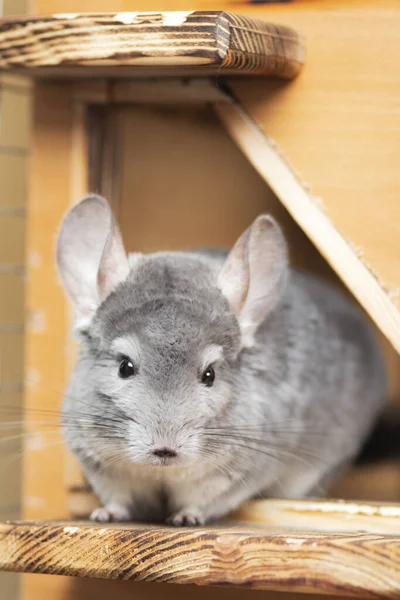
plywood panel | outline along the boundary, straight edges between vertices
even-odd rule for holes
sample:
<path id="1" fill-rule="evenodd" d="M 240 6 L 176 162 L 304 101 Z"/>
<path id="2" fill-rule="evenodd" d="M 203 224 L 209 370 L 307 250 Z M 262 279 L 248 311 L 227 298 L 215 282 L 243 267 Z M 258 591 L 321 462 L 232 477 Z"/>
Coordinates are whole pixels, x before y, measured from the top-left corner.
<path id="1" fill-rule="evenodd" d="M 24 14 L 29 11 L 29 0 L 2 0 L 3 8 L 3 16 L 19 15 Z"/>
<path id="2" fill-rule="evenodd" d="M 25 219 L 18 214 L 1 214 L 0 210 L 0 229 L 1 233 L 0 240 L 0 264 L 3 263 L 4 268 L 8 267 L 12 268 L 19 267 L 23 267 L 25 258 Z"/>
<path id="3" fill-rule="evenodd" d="M 397 166 L 400 158 L 400 114 L 398 103 L 400 88 L 400 65 L 397 57 L 400 51 L 400 10 L 390 10 L 380 3 L 360 8 L 349 3 L 347 9 L 326 12 L 318 8 L 303 7 L 294 3 L 289 7 L 271 7 L 270 17 L 300 27 L 307 39 L 307 65 L 300 77 L 288 87 L 266 82 L 252 82 L 247 87 L 240 82 L 233 84 L 233 88 L 248 111 L 278 144 L 303 179 L 310 184 L 314 194 L 320 198 L 336 226 L 354 246 L 357 253 L 376 276 L 396 304 L 400 308 L 400 205 L 398 201 L 400 174 Z"/>
<path id="4" fill-rule="evenodd" d="M 22 391 L 17 391 L 17 384 L 11 385 L 9 381 L 8 384 L 1 386 L 0 395 L 0 487 L 1 491 L 0 500 L 0 519 L 17 519 L 20 515 L 20 492 L 21 482 L 20 478 L 22 454 L 22 440 L 20 436 L 22 428 L 18 422 L 21 419 L 23 398 L 22 397 Z M 1 580 L 0 578 L 0 590 L 1 588 Z M 10 595 L 10 599 L 15 600 Z M 6 426 L 8 421 L 10 425 Z"/>
<path id="5" fill-rule="evenodd" d="M 65 211 L 71 201 L 71 161 L 72 127 L 71 106 L 68 95 L 68 87 L 50 84 L 37 87 L 34 102 L 34 122 L 35 134 L 31 167 L 31 179 L 29 212 L 30 216 L 27 228 L 27 246 L 29 263 L 29 277 L 27 287 L 27 308 L 29 317 L 26 338 L 26 369 L 28 384 L 25 398 L 28 419 L 38 409 L 57 410 L 60 405 L 65 378 L 65 346 L 67 338 L 68 320 L 63 294 L 57 278 L 54 261 L 54 234 Z M 63 448 L 55 445 L 51 452 L 39 448 L 34 452 L 26 451 L 24 488 L 25 504 L 25 517 L 37 518 L 41 515 L 62 515 L 65 508 L 65 495 L 63 481 Z M 42 327 L 37 326 L 37 316 L 41 317 Z"/>
<path id="6" fill-rule="evenodd" d="M 203 107 L 139 107 L 119 109 L 119 123 L 122 146 L 120 199 L 115 208 L 127 246 L 132 251 L 150 252 L 161 249 L 178 249 L 202 246 L 229 247 L 258 214 L 271 211 L 281 223 L 290 242 L 293 261 L 300 266 L 308 265 L 328 277 L 336 278 L 276 198 L 230 139 L 211 110 Z"/>
<path id="7" fill-rule="evenodd" d="M 24 154 L 1 152 L 0 148 L 0 174 L 1 188 L 0 211 L 7 212 L 17 212 L 24 214 L 26 199 L 26 192 L 27 184 L 26 180 L 27 166 L 28 159 Z"/>
<path id="8" fill-rule="evenodd" d="M 1 291 L 0 298 L 0 323 L 11 326 L 21 325 L 22 327 L 24 320 L 24 281 L 22 276 L 17 273 L 0 272 L 0 287 Z"/>
<path id="9" fill-rule="evenodd" d="M 131 0 L 30 0 L 32 11 L 37 14 L 48 14 L 60 12 L 109 11 L 145 11 L 150 9 L 146 0 L 138 0 L 133 7 Z M 175 0 L 171 2 L 167 0 L 156 0 L 151 6 L 151 10 L 175 10 L 179 11 L 191 9 L 200 10 L 233 10 L 240 13 L 250 12 L 254 10 L 261 12 L 265 15 L 275 8 L 268 3 L 264 6 L 258 7 L 251 6 L 249 2 L 244 2 L 237 0 L 230 2 L 225 1 L 217 3 L 213 0 L 193 0 L 188 7 L 186 0 Z M 381 6 L 380 7 L 391 9 L 398 8 L 398 0 L 293 0 L 300 10 L 309 9 L 327 11 L 352 8 L 357 9 Z M 287 7 L 277 7 L 283 10 Z M 4 0 L 10 2 L 14 0 Z"/>
<path id="10" fill-rule="evenodd" d="M 52 434 L 39 423 L 35 424 L 42 409 L 53 412 L 55 420 L 62 398 L 70 357 L 69 333 L 70 321 L 69 310 L 56 273 L 55 262 L 55 233 L 68 207 L 84 193 L 81 183 L 85 173 L 85 165 L 82 153 L 82 108 L 73 104 L 69 85 L 40 84 L 35 89 L 33 122 L 34 128 L 33 156 L 31 166 L 27 244 L 28 263 L 26 357 L 26 374 L 27 382 L 25 402 L 26 418 L 31 434 L 26 440 L 24 459 L 24 518 L 62 517 L 67 515 L 67 506 L 65 480 L 65 453 L 58 426 Z M 23 581 L 23 598 L 37 600 L 37 580 L 26 577 Z M 56 589 L 63 590 L 65 586 L 53 581 L 52 600 L 58 600 Z"/>
<path id="11" fill-rule="evenodd" d="M 1 379 L 5 382 L 22 382 L 24 375 L 24 365 L 23 342 L 23 332 L 7 331 L 0 331 L 0 365 Z"/>
<path id="12" fill-rule="evenodd" d="M 29 142 L 29 86 L 23 83 L 21 78 L 0 76 L 0 266 L 0 449 L 0 514 L 2 519 L 20 517 L 22 442 L 20 435 L 22 430 L 19 424 L 9 427 L 4 424 L 5 420 L 19 421 L 22 416 L 23 396 L 22 391 L 24 352 L 23 333 L 24 311 L 24 289 L 23 270 L 25 246 L 24 242 L 27 166 L 27 146 Z M 1 597 L 7 600 L 19 600 L 20 578 L 15 575 L 0 573 Z M 12 5 L 23 13 L 25 0 L 4 0 L 0 5 L 0 14 L 12 14 Z"/>
<path id="13" fill-rule="evenodd" d="M 20 154 L 29 148 L 30 140 L 30 110 L 31 104 L 29 90 L 22 88 L 11 88 L 3 85 L 0 89 L 1 116 L 0 127 L 0 146 L 8 148 L 18 148 Z"/>

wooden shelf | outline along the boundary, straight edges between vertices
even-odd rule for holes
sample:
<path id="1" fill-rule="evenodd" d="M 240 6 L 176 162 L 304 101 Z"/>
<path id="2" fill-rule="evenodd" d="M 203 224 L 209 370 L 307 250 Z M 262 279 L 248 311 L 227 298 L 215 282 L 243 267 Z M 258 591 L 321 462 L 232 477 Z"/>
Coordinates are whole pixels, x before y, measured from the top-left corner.
<path id="1" fill-rule="evenodd" d="M 185 12 L 141 12 L 62 14 L 45 17 L 12 18 L 0 20 L 0 69 L 10 69 L 21 72 L 28 72 L 41 77 L 118 77 L 183 75 L 187 76 L 228 75 L 266 75 L 290 78 L 296 76 L 303 62 L 303 45 L 301 37 L 296 31 L 290 28 L 220 11 L 189 11 Z"/>
<path id="2" fill-rule="evenodd" d="M 253 502 L 236 514 L 235 519 L 218 526 L 197 528 L 178 528 L 133 524 L 95 524 L 86 521 L 66 522 L 13 522 L 0 524 L 0 569 L 10 571 L 55 574 L 82 577 L 206 585 L 227 585 L 267 590 L 347 595 L 363 598 L 400 598 L 400 574 L 398 568 L 400 557 L 400 506 L 328 502 L 297 502 L 272 500 Z M 295 524 L 297 513 L 308 519 L 309 529 L 276 525 L 284 522 L 285 513 L 291 526 Z M 335 515 L 340 526 L 336 532 L 324 530 L 332 528 Z M 254 518 L 254 522 L 242 523 L 239 518 Z"/>

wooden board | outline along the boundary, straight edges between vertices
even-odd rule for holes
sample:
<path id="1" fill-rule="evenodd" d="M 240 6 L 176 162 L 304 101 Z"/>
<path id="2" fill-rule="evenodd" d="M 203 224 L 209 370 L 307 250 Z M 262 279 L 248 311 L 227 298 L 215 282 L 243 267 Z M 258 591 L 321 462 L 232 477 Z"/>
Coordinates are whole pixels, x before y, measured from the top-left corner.
<path id="1" fill-rule="evenodd" d="M 355 532 L 339 533 L 325 533 L 312 530 L 313 518 L 310 512 L 310 529 L 302 530 L 251 524 L 230 524 L 199 528 L 175 528 L 128 524 L 107 525 L 84 522 L 21 522 L 0 524 L 0 568 L 9 571 L 55 574 L 108 579 L 125 579 L 150 582 L 247 587 L 254 589 L 356 596 L 360 598 L 397 598 L 400 594 L 400 573 L 395 567 L 400 559 L 400 535 Z"/>
<path id="2" fill-rule="evenodd" d="M 20 435 L 22 430 L 19 423 L 11 429 L 4 426 L 4 419 L 20 420 L 22 414 L 23 398 L 23 371 L 24 285 L 25 241 L 24 236 L 26 212 L 30 114 L 30 87 L 23 78 L 8 74 L 0 74 L 0 106 L 1 116 L 0 139 L 0 300 L 0 509 L 1 518 L 20 518 L 21 504 L 22 462 L 21 452 L 22 446 Z M 0 578 L 1 597 L 8 600 L 19 600 L 19 589 L 20 577 L 13 574 L 1 573 Z M 3 0 L 0 4 L 0 14 L 8 15 L 26 12 L 26 0 Z"/>
<path id="3" fill-rule="evenodd" d="M 220 11 L 187 11 L 183 12 L 143 12 L 65 14 L 43 17 L 4 20 L 0 22 L 0 68 L 33 71 L 36 75 L 83 76 L 141 76 L 146 72 L 168 75 L 253 74 L 292 78 L 297 74 L 303 61 L 303 43 L 298 33 L 293 29 Z"/>
<path id="4" fill-rule="evenodd" d="M 229 105 L 225 103 L 216 109 L 225 126 L 251 163 L 257 170 L 318 249 L 391 343 L 400 354 L 400 312 L 388 293 L 379 280 L 364 263 L 354 246 L 336 229 L 334 223 L 326 214 L 322 207 L 279 150 L 274 141 L 266 135 L 240 106 L 234 103 Z"/>

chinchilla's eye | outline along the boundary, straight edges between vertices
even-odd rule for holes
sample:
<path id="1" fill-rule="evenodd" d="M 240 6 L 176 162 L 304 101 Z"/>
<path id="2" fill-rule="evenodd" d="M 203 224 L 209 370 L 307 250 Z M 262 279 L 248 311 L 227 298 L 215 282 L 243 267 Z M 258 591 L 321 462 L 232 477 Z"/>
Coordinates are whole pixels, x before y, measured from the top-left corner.
<path id="1" fill-rule="evenodd" d="M 125 379 L 133 376 L 136 372 L 133 362 L 128 358 L 126 357 L 121 360 L 119 367 L 118 373 L 121 378 Z"/>
<path id="2" fill-rule="evenodd" d="M 202 384 L 203 384 L 208 387 L 212 387 L 215 379 L 215 373 L 214 369 L 210 366 L 203 372 L 201 380 Z"/>

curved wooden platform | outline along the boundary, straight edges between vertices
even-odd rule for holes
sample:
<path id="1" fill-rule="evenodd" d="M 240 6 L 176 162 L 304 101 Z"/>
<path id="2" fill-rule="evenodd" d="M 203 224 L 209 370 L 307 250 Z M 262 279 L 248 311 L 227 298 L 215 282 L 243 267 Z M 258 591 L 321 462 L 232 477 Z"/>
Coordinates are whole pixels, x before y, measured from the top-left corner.
<path id="1" fill-rule="evenodd" d="M 255 589 L 354 596 L 361 598 L 383 598 L 392 599 L 400 597 L 400 573 L 398 567 L 400 556 L 400 506 L 312 501 L 271 501 L 255 501 L 234 516 L 236 520 L 212 527 L 192 528 L 175 528 L 138 524 L 94 524 L 87 521 L 65 522 L 13 522 L 0 524 L 0 569 L 10 571 L 154 582 L 245 587 Z M 240 522 L 242 517 L 249 518 L 250 522 Z"/>
<path id="2" fill-rule="evenodd" d="M 145 12 L 60 14 L 47 17 L 34 17 L 0 20 L 0 68 L 31 72 L 39 76 L 110 76 L 114 77 L 164 75 L 263 75 L 291 78 L 297 74 L 303 62 L 303 43 L 300 35 L 292 28 L 219 11 L 189 11 L 185 12 Z"/>

